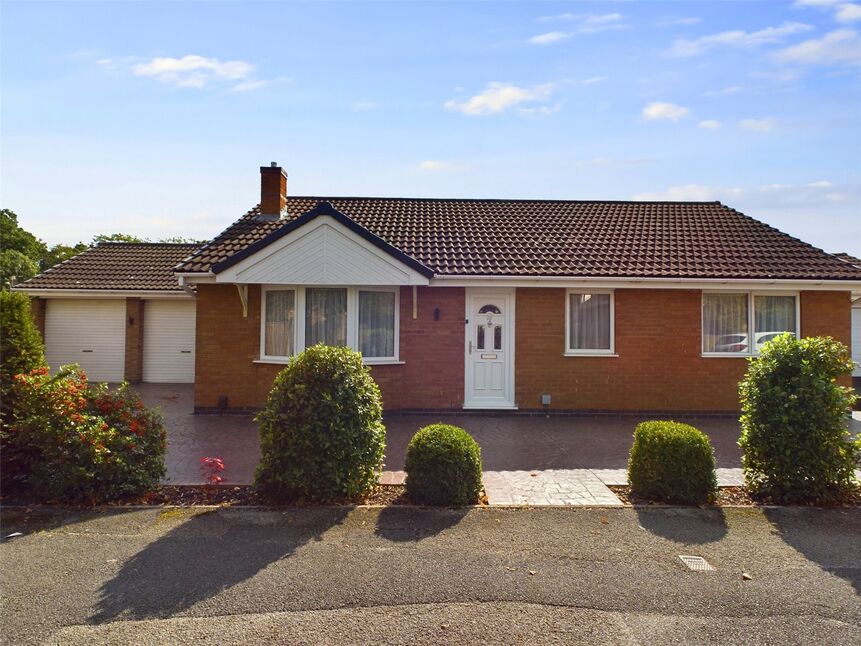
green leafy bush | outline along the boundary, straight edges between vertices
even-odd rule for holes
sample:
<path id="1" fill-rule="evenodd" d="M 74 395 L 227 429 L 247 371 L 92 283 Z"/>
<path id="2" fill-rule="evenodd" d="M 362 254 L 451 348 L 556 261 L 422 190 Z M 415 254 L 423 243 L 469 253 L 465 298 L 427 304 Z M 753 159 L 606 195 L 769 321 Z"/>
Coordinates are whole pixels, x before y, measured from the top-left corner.
<path id="1" fill-rule="evenodd" d="M 2 411 L 10 411 L 12 402 L 10 395 L 15 375 L 28 372 L 45 364 L 43 343 L 32 316 L 30 306 L 30 299 L 25 293 L 11 292 L 0 292 L 0 396 L 2 396 Z"/>
<path id="2" fill-rule="evenodd" d="M 273 501 L 353 499 L 370 491 L 376 484 L 381 471 L 385 445 L 385 428 L 382 422 L 382 405 L 380 392 L 360 354 L 347 348 L 315 345 L 293 358 L 277 376 L 264 408 L 255 419 L 259 422 L 262 457 L 255 474 L 255 485 L 262 496 Z"/>
<path id="3" fill-rule="evenodd" d="M 92 387 L 88 382 L 85 373 L 75 366 L 65 366 L 52 378 L 45 366 L 15 377 L 16 404 L 9 427 L 10 441 L 36 458 L 26 467 L 26 489 L 39 499 L 53 501 L 97 503 L 143 494 L 157 486 L 165 471 L 166 435 L 162 415 L 146 408 L 137 394 L 125 383 L 111 392 L 104 383 Z"/>
<path id="4" fill-rule="evenodd" d="M 848 430 L 848 416 L 855 399 L 852 389 L 837 384 L 838 376 L 851 374 L 853 366 L 848 347 L 828 337 L 795 338 L 790 334 L 784 334 L 765 344 L 759 356 L 751 360 L 746 374 L 740 385 L 742 435 L 739 444 L 743 450 L 742 463 L 747 484 L 753 494 L 783 503 L 815 502 L 828 503 L 839 500 L 856 486 L 854 475 L 857 445 L 852 444 Z"/>
<path id="5" fill-rule="evenodd" d="M 700 504 L 708 502 L 713 498 L 717 487 L 713 449 L 707 436 L 696 428 L 686 424 L 670 421 L 648 421 L 637 424 L 628 464 L 628 476 L 633 494 L 649 499 L 678 504 Z"/>
<path id="6" fill-rule="evenodd" d="M 405 469 L 407 474 L 406 489 L 408 497 L 417 504 L 462 506 L 477 503 L 482 486 L 482 465 L 479 444 L 463 429 L 456 426 L 439 423 L 427 426 L 419 430 L 410 441 L 407 449 Z"/>
<path id="7" fill-rule="evenodd" d="M 12 492 L 19 484 L 27 472 L 28 465 L 37 458 L 32 452 L 10 441 L 10 429 L 11 415 L 15 405 L 14 377 L 18 374 L 25 373 L 44 365 L 44 346 L 31 314 L 29 297 L 22 293 L 0 292 L 0 487 L 7 493 Z"/>

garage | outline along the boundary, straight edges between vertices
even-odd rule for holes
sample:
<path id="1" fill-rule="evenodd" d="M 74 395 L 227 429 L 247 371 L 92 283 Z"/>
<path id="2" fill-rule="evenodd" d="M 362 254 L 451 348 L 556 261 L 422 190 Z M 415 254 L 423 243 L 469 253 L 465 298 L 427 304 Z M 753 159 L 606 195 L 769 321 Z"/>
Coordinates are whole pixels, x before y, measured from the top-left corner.
<path id="1" fill-rule="evenodd" d="M 189 298 L 182 300 L 146 300 L 144 306 L 143 345 L 143 381 L 153 383 L 194 383 L 195 315 L 195 302 Z"/>
<path id="2" fill-rule="evenodd" d="M 124 299 L 52 299 L 46 301 L 45 314 L 45 345 L 47 362 L 54 369 L 66 364 L 77 363 L 84 369 L 91 381 L 104 381 L 117 382 L 123 380 L 125 369 L 125 319 L 126 305 Z"/>

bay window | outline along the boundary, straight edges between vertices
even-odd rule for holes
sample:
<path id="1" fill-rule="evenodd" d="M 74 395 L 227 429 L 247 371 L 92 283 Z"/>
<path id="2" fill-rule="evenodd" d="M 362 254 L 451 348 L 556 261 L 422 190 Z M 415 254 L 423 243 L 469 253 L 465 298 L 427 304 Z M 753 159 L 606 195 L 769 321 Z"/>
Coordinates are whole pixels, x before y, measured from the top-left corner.
<path id="1" fill-rule="evenodd" d="M 614 309 L 613 292 L 606 292 L 568 290 L 566 308 L 566 344 L 565 353 L 570 355 L 613 354 L 614 348 Z"/>
<path id="2" fill-rule="evenodd" d="M 366 363 L 390 363 L 398 361 L 398 315 L 399 289 L 383 287 L 364 288 L 350 287 L 264 287 L 262 289 L 261 342 L 260 361 L 282 362 L 303 349 L 319 343 L 334 346 L 347 346 L 361 352 Z"/>
<path id="3" fill-rule="evenodd" d="M 752 355 L 758 354 L 763 344 L 786 331 L 798 336 L 798 294 L 704 292 L 702 300 L 702 354 L 715 356 Z"/>

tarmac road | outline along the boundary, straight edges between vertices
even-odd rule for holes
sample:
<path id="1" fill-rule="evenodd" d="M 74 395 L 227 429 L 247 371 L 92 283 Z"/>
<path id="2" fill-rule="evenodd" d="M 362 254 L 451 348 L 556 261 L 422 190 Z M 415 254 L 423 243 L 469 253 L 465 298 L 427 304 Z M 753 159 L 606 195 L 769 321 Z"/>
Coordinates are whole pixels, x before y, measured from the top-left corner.
<path id="1" fill-rule="evenodd" d="M 430 510 L 391 507 L 260 510 L 143 509 L 84 513 L 6 510 L 2 518 L 4 537 L 19 530 L 25 534 L 0 543 L 3 643 L 103 644 L 426 643 L 742 644 L 795 643 L 860 644 L 861 635 L 861 509 L 516 509 Z M 715 571 L 689 572 L 677 557 L 681 554 L 704 556 Z"/>

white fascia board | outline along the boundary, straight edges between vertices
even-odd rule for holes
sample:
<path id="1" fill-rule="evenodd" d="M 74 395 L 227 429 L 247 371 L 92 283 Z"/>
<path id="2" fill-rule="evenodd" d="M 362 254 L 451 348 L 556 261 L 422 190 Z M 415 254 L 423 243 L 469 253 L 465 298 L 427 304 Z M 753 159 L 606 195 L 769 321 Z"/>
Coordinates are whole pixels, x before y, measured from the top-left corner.
<path id="1" fill-rule="evenodd" d="M 695 279 L 673 278 L 605 278 L 542 276 L 486 276 L 448 275 L 431 279 L 429 285 L 443 287 L 519 287 L 551 287 L 607 289 L 622 288 L 665 289 L 712 289 L 771 290 L 849 291 L 854 294 L 861 291 L 861 281 L 791 280 L 767 279 Z"/>
<path id="2" fill-rule="evenodd" d="M 34 288 L 13 288 L 13 291 L 23 292 L 29 295 L 45 298 L 92 299 L 117 299 L 131 297 L 146 299 L 187 299 L 192 297 L 187 293 L 175 291 L 161 290 L 121 290 L 99 289 L 56 289 Z"/>

